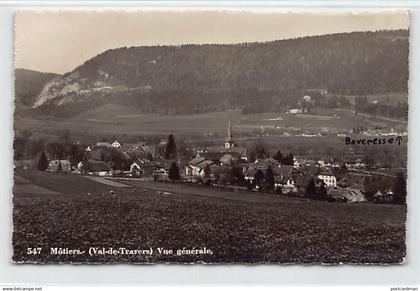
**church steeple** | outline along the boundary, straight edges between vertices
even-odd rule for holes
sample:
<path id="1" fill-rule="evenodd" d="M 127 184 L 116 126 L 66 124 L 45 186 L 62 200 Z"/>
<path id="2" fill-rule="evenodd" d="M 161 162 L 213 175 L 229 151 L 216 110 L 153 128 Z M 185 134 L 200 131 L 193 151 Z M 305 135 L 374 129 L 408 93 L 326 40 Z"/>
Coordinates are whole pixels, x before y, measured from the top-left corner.
<path id="1" fill-rule="evenodd" d="M 230 117 L 228 123 L 227 135 L 225 141 L 225 148 L 233 148 L 235 146 L 233 141 L 232 134 L 231 126 L 231 122 Z"/>

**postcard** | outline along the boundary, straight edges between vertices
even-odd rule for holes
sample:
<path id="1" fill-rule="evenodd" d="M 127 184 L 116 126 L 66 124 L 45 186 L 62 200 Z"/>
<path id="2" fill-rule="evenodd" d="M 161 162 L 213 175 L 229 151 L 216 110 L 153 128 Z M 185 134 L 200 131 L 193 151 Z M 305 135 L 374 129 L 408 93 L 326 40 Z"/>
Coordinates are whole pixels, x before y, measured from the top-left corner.
<path id="1" fill-rule="evenodd" d="M 137 264 L 170 263 L 225 264 L 400 264 L 406 261 L 406 227 L 409 49 L 409 14 L 407 10 L 380 10 L 352 11 L 187 9 L 125 10 L 27 10 L 19 10 L 15 16 L 15 103 L 14 126 L 13 262 L 31 264 L 103 264 L 114 263 Z"/>

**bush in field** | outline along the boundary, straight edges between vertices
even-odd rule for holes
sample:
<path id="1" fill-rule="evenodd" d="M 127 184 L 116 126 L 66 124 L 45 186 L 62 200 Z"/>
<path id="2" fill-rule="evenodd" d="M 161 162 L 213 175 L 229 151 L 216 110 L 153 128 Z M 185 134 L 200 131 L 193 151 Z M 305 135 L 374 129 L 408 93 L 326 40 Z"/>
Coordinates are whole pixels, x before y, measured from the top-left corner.
<path id="1" fill-rule="evenodd" d="M 327 194 L 327 190 L 325 186 L 325 184 L 326 183 L 322 182 L 318 191 L 318 195 L 322 197 L 326 196 Z"/>
<path id="2" fill-rule="evenodd" d="M 291 167 L 294 163 L 294 158 L 293 154 L 289 154 L 283 158 L 281 162 L 284 165 L 291 165 Z"/>
<path id="3" fill-rule="evenodd" d="M 230 175 L 229 176 L 231 180 L 230 179 L 230 184 L 234 184 L 240 186 L 247 186 L 247 184 L 243 174 L 242 175 L 242 170 L 240 167 L 234 166 L 233 166 L 230 171 Z"/>
<path id="4" fill-rule="evenodd" d="M 180 176 L 179 169 L 176 163 L 174 161 L 171 165 L 170 170 L 169 168 L 169 173 L 168 175 L 170 180 L 180 180 L 181 177 Z"/>
<path id="5" fill-rule="evenodd" d="M 274 188 L 275 181 L 273 171 L 271 167 L 272 166 L 269 166 L 266 171 L 265 178 L 265 183 L 268 190 L 273 190 Z"/>
<path id="6" fill-rule="evenodd" d="M 306 196 L 312 196 L 316 194 L 316 186 L 313 178 L 311 178 L 306 188 L 306 193 L 305 191 Z"/>
<path id="7" fill-rule="evenodd" d="M 273 157 L 275 159 L 280 163 L 281 163 L 284 157 L 280 150 L 279 149 Z"/>
<path id="8" fill-rule="evenodd" d="M 40 171 L 46 171 L 49 165 L 47 158 L 44 151 L 43 151 L 40 156 L 38 161 L 37 168 Z"/>
<path id="9" fill-rule="evenodd" d="M 264 179 L 264 175 L 262 171 L 260 170 L 259 170 L 255 173 L 254 177 L 254 181 L 253 179 L 254 186 L 261 186 L 262 183 Z"/>

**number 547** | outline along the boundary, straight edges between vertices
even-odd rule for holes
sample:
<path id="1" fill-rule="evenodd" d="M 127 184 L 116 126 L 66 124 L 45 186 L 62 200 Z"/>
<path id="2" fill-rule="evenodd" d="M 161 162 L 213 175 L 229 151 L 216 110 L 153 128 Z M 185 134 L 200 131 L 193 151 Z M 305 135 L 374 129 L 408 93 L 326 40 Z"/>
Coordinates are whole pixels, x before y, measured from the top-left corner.
<path id="1" fill-rule="evenodd" d="M 32 255 L 37 255 L 41 253 L 41 248 L 37 247 L 39 248 L 27 248 L 27 254 Z"/>

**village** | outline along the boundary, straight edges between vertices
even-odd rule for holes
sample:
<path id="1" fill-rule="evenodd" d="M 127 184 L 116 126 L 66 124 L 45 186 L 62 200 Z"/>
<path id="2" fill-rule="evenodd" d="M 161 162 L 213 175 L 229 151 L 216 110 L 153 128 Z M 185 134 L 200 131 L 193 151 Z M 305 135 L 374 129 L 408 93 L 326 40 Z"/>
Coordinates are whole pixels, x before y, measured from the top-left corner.
<path id="1" fill-rule="evenodd" d="M 263 148 L 255 153 L 249 153 L 246 147 L 238 146 L 233 135 L 231 122 L 229 118 L 224 143 L 218 146 L 191 146 L 184 144 L 178 149 L 173 135 L 155 145 L 150 144 L 146 141 L 138 143 L 122 143 L 117 140 L 110 142 L 100 141 L 93 145 L 70 144 L 64 147 L 58 143 L 49 144 L 46 150 L 39 153 L 32 159 L 15 159 L 15 167 L 25 169 L 34 169 L 56 173 L 105 177 L 109 179 L 136 179 L 147 181 L 181 183 L 187 185 L 202 185 L 206 187 L 217 187 L 232 191 L 250 191 L 296 197 L 302 197 L 333 202 L 365 202 L 390 203 L 395 201 L 394 192 L 405 192 L 405 181 L 403 176 L 377 172 L 369 168 L 360 158 L 345 162 L 335 162 L 296 157 L 292 154 L 283 155 L 280 150 L 270 157 Z"/>

